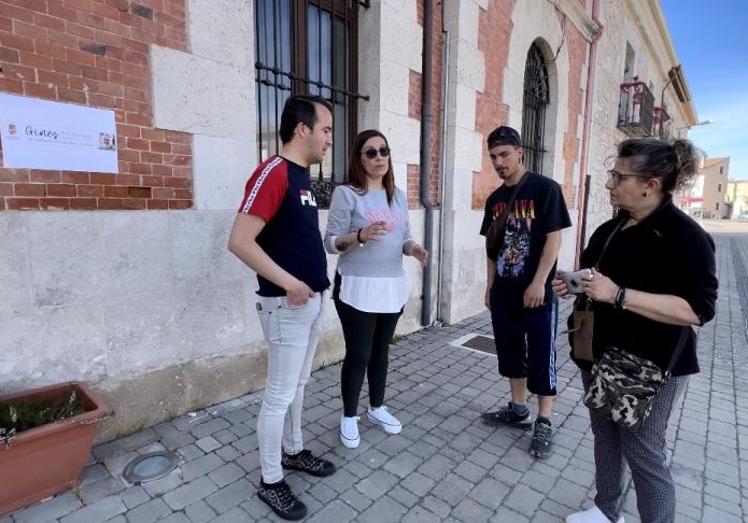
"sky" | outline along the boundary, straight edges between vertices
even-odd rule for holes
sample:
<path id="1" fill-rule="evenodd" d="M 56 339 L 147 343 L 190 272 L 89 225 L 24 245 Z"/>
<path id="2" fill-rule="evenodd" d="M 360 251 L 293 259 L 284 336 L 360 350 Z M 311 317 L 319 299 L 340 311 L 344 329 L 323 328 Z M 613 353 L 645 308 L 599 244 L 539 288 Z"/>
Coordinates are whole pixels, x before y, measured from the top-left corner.
<path id="1" fill-rule="evenodd" d="M 660 0 L 661 5 L 676 49 L 676 53 L 682 65 L 695 107 L 700 121 L 711 120 L 713 124 L 694 127 L 689 131 L 689 138 L 710 157 L 730 156 L 729 179 L 748 179 L 748 46 L 739 37 L 748 34 L 748 0 Z"/>

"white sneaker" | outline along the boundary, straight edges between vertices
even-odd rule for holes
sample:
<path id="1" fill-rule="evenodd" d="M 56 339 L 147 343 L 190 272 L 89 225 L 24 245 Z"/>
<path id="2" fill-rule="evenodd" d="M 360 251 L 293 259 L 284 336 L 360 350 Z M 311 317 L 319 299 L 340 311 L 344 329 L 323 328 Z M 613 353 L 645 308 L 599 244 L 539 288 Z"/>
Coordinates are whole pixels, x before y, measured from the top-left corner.
<path id="1" fill-rule="evenodd" d="M 568 523 L 610 523 L 610 521 L 607 517 L 598 507 L 593 505 L 590 509 L 574 513 L 566 517 L 565 522 Z M 624 523 L 624 519 L 622 515 L 615 523 Z"/>
<path id="2" fill-rule="evenodd" d="M 389 413 L 387 407 L 383 406 L 375 409 L 369 408 L 367 412 L 367 417 L 369 421 L 383 428 L 383 430 L 389 434 L 399 434 L 402 429 L 401 423 L 393 416 Z"/>
<path id="3" fill-rule="evenodd" d="M 340 439 L 344 446 L 348 448 L 357 448 L 360 443 L 360 439 L 357 422 L 358 422 L 359 418 L 358 416 L 350 417 L 341 416 L 340 429 Z"/>

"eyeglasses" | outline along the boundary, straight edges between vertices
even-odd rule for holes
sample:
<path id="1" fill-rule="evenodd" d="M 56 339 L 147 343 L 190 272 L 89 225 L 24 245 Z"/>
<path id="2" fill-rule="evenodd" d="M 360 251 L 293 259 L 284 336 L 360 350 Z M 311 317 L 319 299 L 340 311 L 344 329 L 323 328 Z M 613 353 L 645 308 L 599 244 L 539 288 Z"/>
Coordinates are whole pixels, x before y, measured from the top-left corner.
<path id="1" fill-rule="evenodd" d="M 629 174 L 621 173 L 613 169 L 608 171 L 609 178 L 616 186 L 620 184 L 622 180 L 629 177 L 642 178 L 652 178 L 648 175 L 638 174 Z"/>
<path id="2" fill-rule="evenodd" d="M 376 158 L 378 153 L 382 158 L 387 158 L 390 154 L 390 150 L 387 146 L 383 146 L 378 149 L 372 148 L 362 152 L 368 159 L 372 160 Z"/>

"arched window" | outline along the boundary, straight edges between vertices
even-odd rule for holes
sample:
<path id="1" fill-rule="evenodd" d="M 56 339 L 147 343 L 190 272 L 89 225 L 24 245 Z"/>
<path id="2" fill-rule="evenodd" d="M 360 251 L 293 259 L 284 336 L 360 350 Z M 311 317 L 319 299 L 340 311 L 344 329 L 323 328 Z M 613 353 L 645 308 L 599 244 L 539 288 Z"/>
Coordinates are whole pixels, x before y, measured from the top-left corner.
<path id="1" fill-rule="evenodd" d="M 539 46 L 533 42 L 528 52 L 524 77 L 524 87 L 522 135 L 524 150 L 524 166 L 534 172 L 542 174 L 543 168 L 544 141 L 546 108 L 550 102 L 548 74 L 543 55 Z"/>

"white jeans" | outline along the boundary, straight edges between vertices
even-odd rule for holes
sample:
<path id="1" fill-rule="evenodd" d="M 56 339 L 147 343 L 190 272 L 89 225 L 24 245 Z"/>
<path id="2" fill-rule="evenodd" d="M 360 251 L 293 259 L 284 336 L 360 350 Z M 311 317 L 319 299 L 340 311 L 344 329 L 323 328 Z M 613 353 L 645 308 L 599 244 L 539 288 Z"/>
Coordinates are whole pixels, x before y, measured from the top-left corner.
<path id="1" fill-rule="evenodd" d="M 297 308 L 290 308 L 285 297 L 270 298 L 259 297 L 257 304 L 258 315 L 265 339 L 270 343 L 268 360 L 266 389 L 258 419 L 257 428 L 262 479 L 267 483 L 274 483 L 284 478 L 281 463 L 281 447 L 290 453 L 297 453 L 303 450 L 301 424 L 304 388 L 309 378 L 316 348 L 322 329 L 324 305 L 324 293 L 317 293 L 304 305 Z"/>

